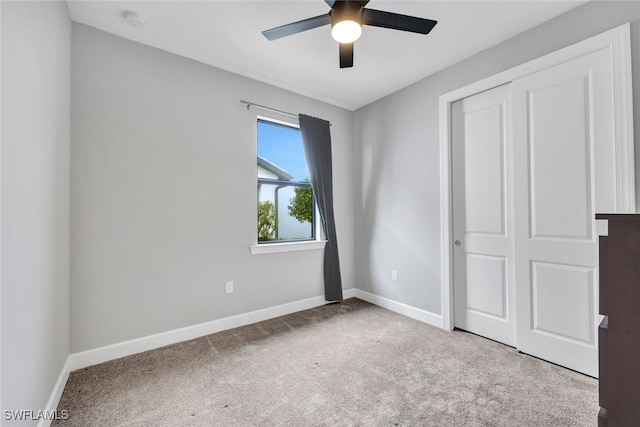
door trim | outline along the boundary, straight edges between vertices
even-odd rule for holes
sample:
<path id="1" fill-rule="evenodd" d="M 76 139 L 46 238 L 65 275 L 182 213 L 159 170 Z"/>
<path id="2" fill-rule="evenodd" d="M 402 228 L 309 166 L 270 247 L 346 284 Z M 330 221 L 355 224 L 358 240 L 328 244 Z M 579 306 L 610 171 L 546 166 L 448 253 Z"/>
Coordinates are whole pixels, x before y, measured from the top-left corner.
<path id="1" fill-rule="evenodd" d="M 453 293 L 453 250 L 451 240 L 453 236 L 452 211 L 451 147 L 451 104 L 456 101 L 553 66 L 603 49 L 611 49 L 614 90 L 614 113 L 616 177 L 616 200 L 617 212 L 635 212 L 635 192 L 632 79 L 631 68 L 630 25 L 627 23 L 572 45 L 442 95 L 439 99 L 440 163 L 441 181 L 440 194 L 441 216 L 441 302 L 442 328 L 452 330 L 454 326 Z"/>

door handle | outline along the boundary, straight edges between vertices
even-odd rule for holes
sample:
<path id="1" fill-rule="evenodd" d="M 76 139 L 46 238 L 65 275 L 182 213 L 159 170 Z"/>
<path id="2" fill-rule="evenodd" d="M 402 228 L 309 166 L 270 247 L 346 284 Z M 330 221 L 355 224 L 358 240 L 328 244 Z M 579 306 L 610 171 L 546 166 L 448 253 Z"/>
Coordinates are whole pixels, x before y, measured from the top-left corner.
<path id="1" fill-rule="evenodd" d="M 461 241 L 459 240 L 455 240 L 454 244 L 457 246 L 460 246 L 461 245 Z"/>

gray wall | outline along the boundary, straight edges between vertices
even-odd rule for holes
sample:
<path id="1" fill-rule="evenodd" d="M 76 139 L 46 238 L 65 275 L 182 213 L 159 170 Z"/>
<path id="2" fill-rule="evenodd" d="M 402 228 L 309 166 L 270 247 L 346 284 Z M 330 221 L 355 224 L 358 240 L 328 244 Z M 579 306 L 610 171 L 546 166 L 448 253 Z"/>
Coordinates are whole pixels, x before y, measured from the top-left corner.
<path id="1" fill-rule="evenodd" d="M 640 162 L 640 6 L 638 2 L 591 2 L 485 51 L 355 112 L 356 182 L 359 196 L 356 207 L 356 284 L 360 289 L 437 314 L 441 314 L 440 233 L 439 116 L 439 96 L 443 94 L 625 23 L 631 22 L 633 64 L 636 165 Z M 636 172 L 636 191 L 640 202 L 640 172 Z M 391 269 L 399 270 L 399 281 L 391 282 Z"/>
<path id="2" fill-rule="evenodd" d="M 77 352 L 247 312 L 323 295 L 321 250 L 250 256 L 249 246 L 256 241 L 256 114 L 239 103 L 242 98 L 295 113 L 302 112 L 332 121 L 335 206 L 344 289 L 354 288 L 354 211 L 352 120 L 351 112 L 74 23 L 72 42 L 72 90 L 71 211 L 73 224 L 71 242 L 71 351 Z M 234 280 L 236 293 L 225 295 L 225 281 Z"/>
<path id="3" fill-rule="evenodd" d="M 69 353 L 69 231 L 70 68 L 71 22 L 64 2 L 2 2 L 2 110 L 1 211 L 2 315 L 1 346 L 2 410 L 43 409 Z M 18 421 L 16 425 L 35 425 L 35 422 Z"/>

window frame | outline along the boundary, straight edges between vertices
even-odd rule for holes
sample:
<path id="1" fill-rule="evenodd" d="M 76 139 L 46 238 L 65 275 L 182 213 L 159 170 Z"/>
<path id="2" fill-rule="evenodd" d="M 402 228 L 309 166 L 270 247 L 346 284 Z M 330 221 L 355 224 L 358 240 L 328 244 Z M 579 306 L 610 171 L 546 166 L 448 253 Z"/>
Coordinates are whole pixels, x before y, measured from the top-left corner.
<path id="1" fill-rule="evenodd" d="M 312 216 L 312 237 L 308 239 L 282 240 L 266 241 L 258 241 L 257 227 L 256 226 L 255 240 L 250 249 L 252 255 L 320 249 L 324 249 L 326 242 L 323 231 L 320 226 L 319 215 L 315 197 L 312 190 L 313 209 Z M 258 158 L 257 150 L 258 148 L 258 123 L 262 121 L 276 125 L 284 126 L 299 130 L 299 124 L 297 119 L 291 118 L 287 118 L 288 120 L 261 115 L 256 115 L 254 120 L 255 130 L 255 157 Z M 311 183 L 307 183 L 299 181 L 288 181 L 276 179 L 258 177 L 257 167 L 256 170 L 256 201 L 259 198 L 258 189 L 259 184 L 289 186 L 301 188 L 312 188 Z M 257 208 L 255 213 L 257 222 Z"/>

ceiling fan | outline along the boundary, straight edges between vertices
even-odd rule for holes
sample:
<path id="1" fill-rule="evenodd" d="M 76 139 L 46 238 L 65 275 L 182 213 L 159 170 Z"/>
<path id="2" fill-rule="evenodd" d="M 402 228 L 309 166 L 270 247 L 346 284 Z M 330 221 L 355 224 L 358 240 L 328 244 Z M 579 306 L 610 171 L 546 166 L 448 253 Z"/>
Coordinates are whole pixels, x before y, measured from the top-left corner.
<path id="1" fill-rule="evenodd" d="M 354 43 L 360 36 L 362 32 L 362 25 L 368 25 L 423 34 L 428 34 L 437 23 L 437 21 L 382 11 L 363 8 L 370 0 L 355 1 L 351 0 L 324 0 L 331 8 L 330 13 L 287 24 L 263 31 L 262 34 L 269 40 L 274 40 L 325 25 L 331 24 L 331 35 L 339 44 L 339 56 L 340 68 L 353 67 Z"/>

